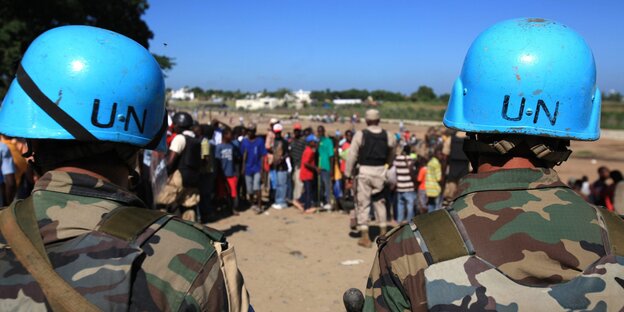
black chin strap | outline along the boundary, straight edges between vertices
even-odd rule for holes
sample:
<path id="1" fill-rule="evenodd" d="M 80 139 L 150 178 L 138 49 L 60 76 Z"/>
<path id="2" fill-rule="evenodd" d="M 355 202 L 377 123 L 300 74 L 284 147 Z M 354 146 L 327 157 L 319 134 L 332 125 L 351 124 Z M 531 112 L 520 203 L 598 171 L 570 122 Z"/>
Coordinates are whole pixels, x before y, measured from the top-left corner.
<path id="1" fill-rule="evenodd" d="M 66 112 L 59 107 L 57 103 L 52 102 L 39 88 L 20 64 L 17 69 L 16 78 L 19 84 L 24 91 L 31 99 L 37 105 L 56 122 L 77 140 L 84 141 L 97 141 L 98 139 L 73 118 Z"/>
<path id="2" fill-rule="evenodd" d="M 150 142 L 143 147 L 145 149 L 153 150 L 157 148 L 162 138 L 165 133 L 168 126 L 168 123 L 167 114 L 165 111 L 164 115 L 164 119 L 160 128 Z"/>
<path id="3" fill-rule="evenodd" d="M 59 103 L 55 103 L 51 100 L 43 93 L 25 70 L 20 63 L 16 73 L 16 78 L 19 85 L 35 104 L 78 141 L 100 141 L 96 137 L 65 111 L 59 107 Z M 144 146 L 145 149 L 153 149 L 157 148 L 167 128 L 167 115 L 165 111 L 163 123 L 158 131 L 149 143 Z"/>
<path id="4" fill-rule="evenodd" d="M 496 141 L 490 143 L 481 141 L 479 141 L 475 134 L 470 134 L 465 140 L 463 146 L 464 151 L 473 165 L 473 168 L 476 162 L 475 156 L 480 153 L 491 154 L 505 155 L 522 143 L 525 143 L 536 158 L 559 165 L 568 159 L 572 152 L 572 150 L 565 148 L 561 150 L 554 149 L 544 143 L 539 137 L 527 136 L 508 136 Z"/>

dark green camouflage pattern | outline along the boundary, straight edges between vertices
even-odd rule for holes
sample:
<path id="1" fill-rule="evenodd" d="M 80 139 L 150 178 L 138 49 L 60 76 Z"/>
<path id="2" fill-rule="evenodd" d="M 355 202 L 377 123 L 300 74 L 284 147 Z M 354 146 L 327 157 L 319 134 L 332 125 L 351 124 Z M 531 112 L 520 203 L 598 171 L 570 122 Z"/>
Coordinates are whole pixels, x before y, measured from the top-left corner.
<path id="1" fill-rule="evenodd" d="M 137 240 L 141 245 L 131 245 L 106 234 L 93 231 L 104 215 L 119 206 L 145 206 L 138 198 L 114 185 L 86 175 L 56 171 L 45 174 L 36 184 L 33 196 L 36 216 L 44 244 L 55 270 L 80 293 L 103 310 L 120 310 L 177 311 L 181 310 L 228 311 L 226 291 L 219 261 L 212 243 L 222 237 L 221 233 L 199 225 L 171 218 L 162 218 L 147 229 Z M 0 235 L 0 311 L 23 310 L 35 311 L 50 309 L 38 285 L 14 257 L 4 238 Z M 136 270 L 132 276 L 131 267 Z"/>
<path id="2" fill-rule="evenodd" d="M 624 306 L 622 295 L 624 291 L 616 279 L 623 276 L 624 258 L 613 255 L 609 255 L 602 258 L 580 275 L 568 281 L 541 287 L 527 287 L 512 280 L 490 265 L 477 257 L 466 256 L 447 261 L 434 264 L 425 270 L 425 278 L 427 298 L 427 304 L 430 311 L 523 311 L 620 311 Z"/>
<path id="3" fill-rule="evenodd" d="M 379 241 L 380 245 L 367 285 L 365 311 L 547 311 L 566 310 L 621 311 L 624 307 L 624 259 L 610 253 L 607 231 L 596 210 L 560 181 L 553 169 L 513 169 L 468 175 L 460 184 L 460 194 L 452 206 L 459 216 L 474 247 L 475 254 L 429 265 L 410 226 L 400 227 Z M 624 231 L 624 221 L 619 224 Z"/>

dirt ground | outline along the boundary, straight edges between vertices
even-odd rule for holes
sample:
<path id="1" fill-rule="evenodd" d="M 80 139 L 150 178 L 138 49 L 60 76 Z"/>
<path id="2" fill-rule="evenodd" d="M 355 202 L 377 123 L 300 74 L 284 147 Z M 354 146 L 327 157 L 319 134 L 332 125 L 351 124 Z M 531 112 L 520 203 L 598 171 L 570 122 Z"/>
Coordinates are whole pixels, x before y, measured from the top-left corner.
<path id="1" fill-rule="evenodd" d="M 243 274 L 251 296 L 251 301 L 256 311 L 344 311 L 342 300 L 343 292 L 352 286 L 364 291 L 368 274 L 374 258 L 374 249 L 364 249 L 356 245 L 356 239 L 349 236 L 348 215 L 337 212 L 325 212 L 312 215 L 303 215 L 293 208 L 281 210 L 271 209 L 259 216 L 248 210 L 239 216 L 226 218 L 208 225 L 226 232 L 229 241 L 235 246 L 240 268 Z M 612 169 L 624 170 L 624 133 L 617 139 L 602 139 L 597 142 L 574 142 L 571 147 L 575 152 L 569 160 L 557 169 L 564 182 L 571 178 L 579 178 L 586 174 L 592 182 L 597 176 L 596 169 L 602 165 Z M 268 123 L 268 116 L 244 115 L 246 124 L 250 118 L 258 123 L 260 133 Z M 414 125 L 406 121 L 406 128 L 421 137 L 429 125 Z M 221 115 L 213 113 L 212 117 L 227 123 L 238 123 L 238 115 Z M 349 126 L 348 124 L 325 124 L 328 134 L 333 134 L 337 128 L 344 132 Z M 383 123 L 386 129 L 393 131 L 398 129 L 398 123 Z M 305 126 L 315 126 L 320 123 L 305 120 L 300 121 Z M 284 120 L 285 131 L 292 130 L 292 122 Z M 361 129 L 365 125 L 359 124 L 356 128 Z"/>

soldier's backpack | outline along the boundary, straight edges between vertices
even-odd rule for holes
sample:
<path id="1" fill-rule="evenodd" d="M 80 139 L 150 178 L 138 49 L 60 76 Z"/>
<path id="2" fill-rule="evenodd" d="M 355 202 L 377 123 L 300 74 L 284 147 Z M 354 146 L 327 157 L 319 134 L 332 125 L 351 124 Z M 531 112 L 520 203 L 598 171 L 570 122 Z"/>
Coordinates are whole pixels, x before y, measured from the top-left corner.
<path id="1" fill-rule="evenodd" d="M 417 216 L 409 224 L 429 266 L 424 271 L 428 309 L 438 311 L 462 311 L 475 310 L 484 311 L 494 302 L 498 311 L 507 309 L 533 311 L 572 310 L 585 310 L 591 308 L 603 311 L 610 310 L 618 310 L 623 308 L 624 279 L 624 222 L 618 216 L 603 209 L 595 207 L 600 225 L 607 229 L 608 236 L 604 241 L 607 254 L 587 268 L 579 275 L 567 282 L 543 287 L 526 286 L 515 282 L 491 264 L 476 255 L 462 222 L 453 209 L 440 210 Z M 600 296 L 594 298 L 593 293 Z"/>
<path id="2" fill-rule="evenodd" d="M 131 292 L 132 270 L 136 260 L 144 254 L 140 246 L 169 221 L 173 216 L 159 211 L 136 207 L 121 206 L 115 209 L 104 216 L 95 230 L 71 239 L 54 248 L 54 252 L 49 255 L 43 244 L 34 212 L 32 197 L 19 201 L 0 211 L 0 230 L 9 247 L 4 257 L 11 256 L 23 266 L 20 270 L 25 269 L 39 285 L 52 311 L 87 311 L 112 310 L 119 311 L 128 310 L 128 296 Z M 210 238 L 220 260 L 222 272 L 224 276 L 230 311 L 247 311 L 249 300 L 243 281 L 238 278 L 234 249 L 228 249 L 221 233 L 210 233 Z M 95 270 L 106 266 L 113 266 L 115 274 L 98 275 L 98 280 L 89 280 L 90 285 L 81 285 L 85 280 L 73 278 L 90 270 Z M 21 296 L 16 303 L 20 310 L 39 310 L 47 308 L 41 303 L 34 302 L 27 296 Z M 93 288 L 92 282 L 102 286 L 104 290 L 92 293 L 82 293 L 76 290 L 84 287 Z M 93 253 L 94 257 L 82 257 L 83 253 Z M 64 265 L 67 261 L 71 261 L 71 265 Z"/>

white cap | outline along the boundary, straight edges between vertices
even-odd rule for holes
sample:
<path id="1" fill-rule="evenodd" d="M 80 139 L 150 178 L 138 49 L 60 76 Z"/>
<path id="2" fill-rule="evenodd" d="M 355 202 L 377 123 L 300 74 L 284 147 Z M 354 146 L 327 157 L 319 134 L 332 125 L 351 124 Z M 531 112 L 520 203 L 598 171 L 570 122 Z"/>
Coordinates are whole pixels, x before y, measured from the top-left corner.
<path id="1" fill-rule="evenodd" d="M 365 115 L 365 119 L 368 120 L 379 120 L 380 118 L 380 114 L 378 110 L 374 109 L 370 109 L 366 111 Z"/>
<path id="2" fill-rule="evenodd" d="M 283 130 L 283 126 L 281 124 L 277 123 L 273 125 L 273 132 L 281 132 Z"/>
<path id="3" fill-rule="evenodd" d="M 280 121 L 276 118 L 271 118 L 269 122 L 271 124 L 275 124 L 279 122 Z"/>

